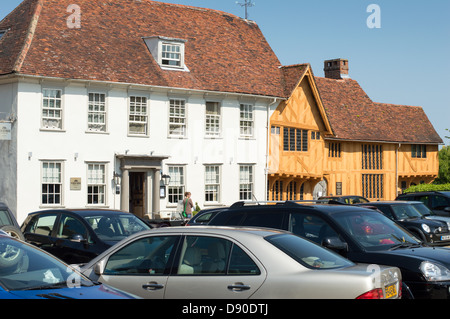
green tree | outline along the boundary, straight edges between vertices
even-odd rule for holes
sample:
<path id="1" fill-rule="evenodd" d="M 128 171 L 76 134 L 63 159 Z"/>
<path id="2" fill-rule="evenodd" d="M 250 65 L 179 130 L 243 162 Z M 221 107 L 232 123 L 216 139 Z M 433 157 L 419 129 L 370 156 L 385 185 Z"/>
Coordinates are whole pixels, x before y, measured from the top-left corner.
<path id="1" fill-rule="evenodd" d="M 439 152 L 439 175 L 437 179 L 435 180 L 434 184 L 445 184 L 450 183 L 450 146 L 444 146 Z"/>

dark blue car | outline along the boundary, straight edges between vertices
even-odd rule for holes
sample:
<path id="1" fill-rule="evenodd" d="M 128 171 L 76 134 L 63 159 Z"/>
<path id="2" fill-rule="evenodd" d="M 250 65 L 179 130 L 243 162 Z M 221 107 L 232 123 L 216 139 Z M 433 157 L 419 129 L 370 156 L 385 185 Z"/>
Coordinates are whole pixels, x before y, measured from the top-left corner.
<path id="1" fill-rule="evenodd" d="M 46 210 L 30 213 L 22 225 L 22 231 L 27 242 L 31 243 L 50 253 L 60 259 L 70 264 L 82 264 L 88 262 L 116 243 L 132 234 L 145 230 L 151 229 L 150 226 L 134 215 L 129 213 L 116 210 L 98 209 L 56 209 L 54 210 Z"/>
<path id="2" fill-rule="evenodd" d="M 134 296 L 105 285 L 93 282 L 79 273 L 61 261 L 36 247 L 14 238 L 8 235 L 4 232 L 0 231 L 0 299 L 133 299 Z"/>

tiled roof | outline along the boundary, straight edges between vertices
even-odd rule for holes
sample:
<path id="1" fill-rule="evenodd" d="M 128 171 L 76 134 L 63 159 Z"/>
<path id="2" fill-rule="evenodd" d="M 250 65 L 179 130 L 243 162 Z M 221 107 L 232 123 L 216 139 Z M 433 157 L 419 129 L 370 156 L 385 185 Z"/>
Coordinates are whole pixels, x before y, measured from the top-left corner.
<path id="1" fill-rule="evenodd" d="M 80 2 L 81 12 L 81 29 L 68 28 L 67 19 L 71 14 L 66 11 L 74 0 L 24 0 L 16 9 L 0 22 L 0 30 L 8 30 L 0 40 L 0 75 L 13 73 L 57 78 L 115 82 L 197 90 L 237 93 L 288 98 L 306 71 L 311 69 L 309 64 L 282 66 L 256 23 L 219 11 L 165 3 L 148 0 L 84 0 Z M 370 99 L 355 80 L 337 80 L 315 77 L 315 81 L 335 137 L 340 139 L 374 141 L 428 143 L 443 143 L 421 108 L 375 103 Z M 186 40 L 185 62 L 189 72 L 164 70 L 158 65 L 145 43 L 144 38 L 156 36 Z"/>
<path id="2" fill-rule="evenodd" d="M 315 79 L 326 113 L 331 125 L 335 137 L 339 139 L 349 140 L 372 141 L 407 143 L 424 143 L 439 144 L 443 141 L 436 132 L 424 111 L 422 107 L 376 103 L 369 98 L 357 81 L 351 79 L 339 80 L 317 77 Z"/>
<path id="3" fill-rule="evenodd" d="M 291 95 L 293 91 L 298 85 L 300 80 L 307 71 L 310 66 L 309 64 L 299 64 L 295 65 L 285 66 L 281 67 L 281 69 L 283 74 L 283 78 L 284 94 L 287 97 L 291 96 Z"/>
<path id="4" fill-rule="evenodd" d="M 0 23 L 0 29 L 11 28 L 0 45 L 0 75 L 13 72 L 30 75 L 139 84 L 155 86 L 238 93 L 280 97 L 284 96 L 282 81 L 281 64 L 256 23 L 220 11 L 170 4 L 147 0 L 84 0 L 80 2 L 81 14 L 81 29 L 68 29 L 67 18 L 71 15 L 67 11 L 68 6 L 74 2 L 70 0 L 26 0 Z M 143 39 L 150 36 L 159 36 L 186 40 L 185 64 L 191 72 L 169 71 L 161 69 L 149 51 Z"/>

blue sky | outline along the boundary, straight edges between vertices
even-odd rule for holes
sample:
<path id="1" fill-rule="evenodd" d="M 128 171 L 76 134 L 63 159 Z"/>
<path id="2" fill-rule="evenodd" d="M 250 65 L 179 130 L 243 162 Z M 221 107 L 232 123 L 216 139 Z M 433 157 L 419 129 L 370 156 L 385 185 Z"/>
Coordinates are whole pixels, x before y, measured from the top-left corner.
<path id="1" fill-rule="evenodd" d="M 323 76 L 323 60 L 343 57 L 349 60 L 350 77 L 358 81 L 369 96 L 376 102 L 422 106 L 436 130 L 446 145 L 450 145 L 450 140 L 444 137 L 450 135 L 445 129 L 450 129 L 450 0 L 444 0 L 320 0 L 251 0 L 256 4 L 249 9 L 249 18 L 257 23 L 282 64 L 311 63 L 315 76 Z M 243 17 L 245 9 L 235 2 L 244 3 L 246 0 L 166 0 L 165 2 L 196 6 L 224 11 Z M 380 9 L 381 28 L 369 28 L 366 21 L 374 12 L 366 12 L 370 4 L 376 4 Z M 0 20 L 19 4 L 21 0 L 1 0 Z M 82 10 L 83 0 L 73 0 L 73 4 L 79 4 Z"/>

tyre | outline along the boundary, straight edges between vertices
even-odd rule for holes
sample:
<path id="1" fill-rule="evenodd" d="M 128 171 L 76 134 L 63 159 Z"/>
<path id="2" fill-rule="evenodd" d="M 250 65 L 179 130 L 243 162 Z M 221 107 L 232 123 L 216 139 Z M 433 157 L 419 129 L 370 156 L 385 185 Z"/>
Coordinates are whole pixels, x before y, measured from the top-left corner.
<path id="1" fill-rule="evenodd" d="M 12 237 L 23 241 L 25 238 L 22 232 L 18 227 L 10 225 L 8 225 L 0 227 L 0 229 L 6 232 Z"/>

